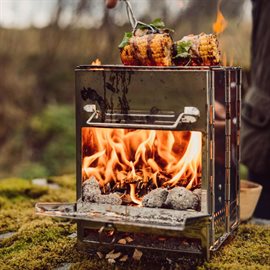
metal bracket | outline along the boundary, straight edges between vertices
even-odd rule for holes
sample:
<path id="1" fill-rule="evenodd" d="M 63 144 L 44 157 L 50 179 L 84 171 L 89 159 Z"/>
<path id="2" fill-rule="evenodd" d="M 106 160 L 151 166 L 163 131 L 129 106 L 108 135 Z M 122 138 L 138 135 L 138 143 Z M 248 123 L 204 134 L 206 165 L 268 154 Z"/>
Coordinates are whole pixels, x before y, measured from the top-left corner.
<path id="1" fill-rule="evenodd" d="M 90 117 L 87 121 L 87 123 L 90 122 L 91 122 L 91 121 L 95 116 L 95 119 L 98 119 L 98 111 L 96 109 L 96 105 L 94 104 L 88 104 L 83 107 L 86 112 L 92 113 Z"/>
<path id="2" fill-rule="evenodd" d="M 151 124 L 144 124 L 136 123 L 138 124 L 122 123 L 107 123 L 92 122 L 93 118 L 98 119 L 98 118 L 101 113 L 96 109 L 96 105 L 94 104 L 89 104 L 84 106 L 84 110 L 87 112 L 91 113 L 90 117 L 89 118 L 86 122 L 89 126 L 90 125 L 98 126 L 105 127 L 103 126 L 117 128 L 115 127 L 132 128 L 150 128 L 175 129 L 178 125 L 179 124 L 187 124 L 196 123 L 198 119 L 200 116 L 200 112 L 198 108 L 189 106 L 190 107 L 184 107 L 184 112 L 179 114 L 179 115 L 174 123 L 174 124 L 167 125 Z M 147 115 L 145 114 L 141 116 L 155 117 L 154 116 L 156 115 Z M 106 116 L 112 116 L 112 114 L 106 112 Z M 163 117 L 167 115 L 159 115 L 159 117 Z M 130 117 L 133 114 L 129 114 Z M 138 116 L 138 114 L 135 115 Z"/>

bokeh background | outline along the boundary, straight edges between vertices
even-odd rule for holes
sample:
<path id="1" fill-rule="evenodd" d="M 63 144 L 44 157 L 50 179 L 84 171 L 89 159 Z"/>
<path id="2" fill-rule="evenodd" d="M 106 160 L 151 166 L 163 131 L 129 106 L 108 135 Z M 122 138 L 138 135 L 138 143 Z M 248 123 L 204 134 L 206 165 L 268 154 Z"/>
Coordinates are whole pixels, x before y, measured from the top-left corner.
<path id="1" fill-rule="evenodd" d="M 75 172 L 75 126 L 74 103 L 74 68 L 80 64 L 89 64 L 98 57 L 105 64 L 120 64 L 118 46 L 125 31 L 130 31 L 124 4 L 120 2 L 114 10 L 106 10 L 104 0 L 0 0 L 0 117 L 1 121 L 0 130 L 0 177 L 13 176 L 28 178 L 45 177 Z M 174 38 L 176 40 L 187 34 L 204 32 L 211 33 L 213 23 L 216 19 L 218 0 L 131 0 L 136 15 L 141 21 L 148 22 L 158 17 L 163 19 L 169 28 L 175 29 Z M 250 0 L 222 0 L 221 9 L 228 23 L 226 30 L 219 36 L 225 64 L 229 65 L 241 65 L 244 70 L 244 89 L 248 89 L 249 79 L 251 21 L 251 5 Z"/>

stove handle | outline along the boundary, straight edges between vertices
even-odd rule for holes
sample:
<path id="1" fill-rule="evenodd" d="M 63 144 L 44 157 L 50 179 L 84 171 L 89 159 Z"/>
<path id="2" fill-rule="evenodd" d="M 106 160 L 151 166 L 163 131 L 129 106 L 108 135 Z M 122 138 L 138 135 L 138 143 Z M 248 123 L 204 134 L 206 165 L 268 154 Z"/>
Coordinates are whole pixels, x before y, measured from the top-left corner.
<path id="1" fill-rule="evenodd" d="M 90 115 L 89 119 L 85 122 L 89 125 L 91 125 L 103 127 L 112 127 L 117 128 L 121 127 L 126 128 L 154 128 L 175 129 L 178 125 L 179 123 L 184 124 L 189 123 L 196 123 L 198 119 L 200 116 L 200 112 L 198 108 L 189 106 L 188 107 L 184 107 L 184 112 L 180 113 L 176 120 L 174 124 L 170 125 L 146 124 L 140 124 L 118 123 L 107 123 L 92 122 L 92 119 L 96 118 L 97 119 L 99 117 L 100 113 L 96 108 L 96 104 L 91 104 L 84 106 L 84 110 L 92 114 Z M 152 117 L 155 115 L 146 115 Z"/>

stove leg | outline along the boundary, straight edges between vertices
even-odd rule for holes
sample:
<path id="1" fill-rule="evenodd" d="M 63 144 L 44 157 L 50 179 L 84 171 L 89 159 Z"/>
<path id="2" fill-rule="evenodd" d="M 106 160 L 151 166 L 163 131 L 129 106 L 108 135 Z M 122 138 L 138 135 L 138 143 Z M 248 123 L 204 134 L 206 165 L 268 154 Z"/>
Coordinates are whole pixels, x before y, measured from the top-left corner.
<path id="1" fill-rule="evenodd" d="M 202 249 L 204 256 L 208 262 L 210 259 L 210 233 L 209 229 L 210 231 L 210 227 L 209 225 L 205 227 L 201 230 L 201 241 Z"/>

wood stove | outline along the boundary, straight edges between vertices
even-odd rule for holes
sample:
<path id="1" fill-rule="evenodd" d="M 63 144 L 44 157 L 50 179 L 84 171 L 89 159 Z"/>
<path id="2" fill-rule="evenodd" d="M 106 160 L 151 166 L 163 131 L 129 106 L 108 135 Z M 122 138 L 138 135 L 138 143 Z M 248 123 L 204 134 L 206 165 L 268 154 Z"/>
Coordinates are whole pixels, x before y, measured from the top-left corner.
<path id="1" fill-rule="evenodd" d="M 35 206 L 38 214 L 71 219 L 77 221 L 78 239 L 84 246 L 93 249 L 103 246 L 131 249 L 138 248 L 167 253 L 201 255 L 209 258 L 211 253 L 217 250 L 239 225 L 239 143 L 241 90 L 241 68 L 231 67 L 132 67 L 112 65 L 102 66 L 80 66 L 76 68 L 76 123 L 77 145 L 77 202 L 73 204 L 39 203 Z M 223 119 L 218 112 L 218 106 L 224 108 L 225 114 Z M 129 238 L 132 241 L 121 241 Z"/>

